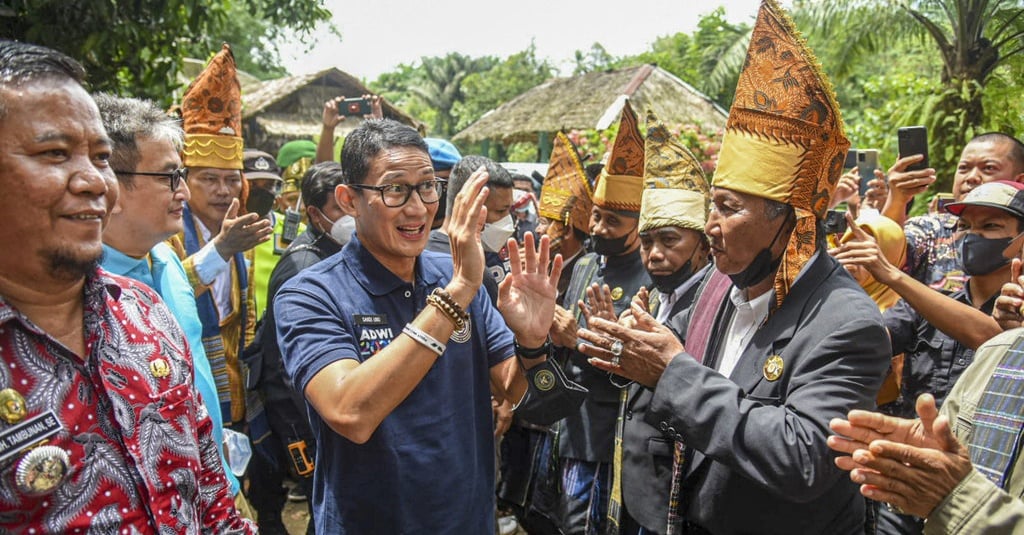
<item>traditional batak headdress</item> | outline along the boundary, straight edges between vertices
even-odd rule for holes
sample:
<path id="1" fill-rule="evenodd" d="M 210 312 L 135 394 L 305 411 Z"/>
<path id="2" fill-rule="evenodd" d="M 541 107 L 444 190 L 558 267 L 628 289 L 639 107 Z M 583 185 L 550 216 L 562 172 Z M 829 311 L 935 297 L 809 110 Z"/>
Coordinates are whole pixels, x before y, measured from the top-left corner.
<path id="1" fill-rule="evenodd" d="M 648 111 L 645 156 L 644 186 L 640 213 L 639 228 L 641 232 L 660 227 L 673 226 L 695 230 L 703 234 L 709 206 L 710 187 L 699 161 L 680 141 L 672 137 L 667 128 L 660 123 L 653 112 Z"/>
<path id="2" fill-rule="evenodd" d="M 618 212 L 631 217 L 639 217 L 643 186 L 644 166 L 644 139 L 638 127 L 637 116 L 626 99 L 621 114 L 618 132 L 611 151 L 610 156 L 599 177 L 594 192 L 594 204 L 602 208 Z"/>
<path id="3" fill-rule="evenodd" d="M 216 54 L 203 71 L 191 83 L 185 93 L 181 109 L 185 139 L 183 163 L 186 167 L 203 167 L 241 170 L 243 166 L 243 140 L 241 136 L 241 90 L 234 59 L 229 45 L 224 44 L 222 50 Z"/>
<path id="4" fill-rule="evenodd" d="M 585 233 L 589 233 L 589 221 L 591 214 L 593 193 L 575 146 L 563 132 L 558 132 L 555 137 L 548 168 L 541 190 L 538 212 L 540 216 L 580 230 Z"/>
<path id="5" fill-rule="evenodd" d="M 832 88 L 813 55 L 789 18 L 774 0 L 763 0 L 753 29 L 744 67 L 738 81 L 734 102 L 730 111 L 713 185 L 789 204 L 795 209 L 796 224 L 775 279 L 776 305 L 781 304 L 802 267 L 818 249 L 815 231 L 815 219 L 823 219 L 842 170 L 849 142 L 845 137 L 839 109 Z"/>

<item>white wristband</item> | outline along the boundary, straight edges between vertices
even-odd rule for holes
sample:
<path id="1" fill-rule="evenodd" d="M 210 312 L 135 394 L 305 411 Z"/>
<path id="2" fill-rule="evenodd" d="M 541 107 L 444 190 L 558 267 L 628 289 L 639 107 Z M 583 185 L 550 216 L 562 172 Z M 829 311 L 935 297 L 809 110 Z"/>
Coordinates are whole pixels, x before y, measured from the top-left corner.
<path id="1" fill-rule="evenodd" d="M 432 351 L 439 357 L 444 353 L 446 346 L 427 333 L 411 324 L 406 324 L 402 332 L 414 340 Z"/>

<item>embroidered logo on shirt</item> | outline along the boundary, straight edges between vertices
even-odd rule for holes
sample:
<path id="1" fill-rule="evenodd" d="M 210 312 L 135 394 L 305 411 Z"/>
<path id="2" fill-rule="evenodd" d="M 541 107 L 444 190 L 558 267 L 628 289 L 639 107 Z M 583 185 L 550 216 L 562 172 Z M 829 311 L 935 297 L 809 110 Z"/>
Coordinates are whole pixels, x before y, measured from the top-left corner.
<path id="1" fill-rule="evenodd" d="M 393 339 L 394 335 L 391 327 L 386 327 L 375 328 L 363 327 L 360 334 L 359 341 L 360 352 L 365 356 L 370 356 L 378 352 L 387 346 Z"/>

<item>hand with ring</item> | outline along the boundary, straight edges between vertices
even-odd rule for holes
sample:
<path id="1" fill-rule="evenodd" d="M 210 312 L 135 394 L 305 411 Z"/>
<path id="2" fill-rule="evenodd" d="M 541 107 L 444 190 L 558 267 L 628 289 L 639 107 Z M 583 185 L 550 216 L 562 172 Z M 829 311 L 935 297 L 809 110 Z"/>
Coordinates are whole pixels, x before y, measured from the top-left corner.
<path id="1" fill-rule="evenodd" d="M 585 341 L 576 348 L 581 352 L 591 357 L 588 362 L 596 368 L 630 379 L 652 388 L 656 385 L 668 363 L 677 355 L 685 350 L 683 345 L 672 331 L 658 322 L 637 303 L 632 303 L 632 316 L 635 320 L 635 326 L 631 328 L 616 322 L 593 316 L 586 316 L 587 327 L 578 329 L 578 336 Z"/>
<path id="2" fill-rule="evenodd" d="M 615 366 L 619 366 L 621 361 L 620 359 L 624 346 L 623 340 L 613 339 L 613 340 L 609 349 L 610 352 L 613 356 L 610 362 Z"/>

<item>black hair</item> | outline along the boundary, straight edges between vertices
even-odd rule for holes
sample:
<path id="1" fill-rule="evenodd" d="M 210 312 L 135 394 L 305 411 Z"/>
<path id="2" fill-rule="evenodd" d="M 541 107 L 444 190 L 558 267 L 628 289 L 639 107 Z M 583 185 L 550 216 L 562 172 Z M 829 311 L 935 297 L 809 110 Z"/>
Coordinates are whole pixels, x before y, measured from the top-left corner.
<path id="1" fill-rule="evenodd" d="M 1024 173 L 1024 143 L 1015 137 L 1001 132 L 988 132 L 975 136 L 967 144 L 986 142 L 995 142 L 1010 143 L 1011 145 L 1008 156 L 1015 166 L 1016 174 Z"/>
<path id="2" fill-rule="evenodd" d="M 395 147 L 408 147 L 420 150 L 429 158 L 429 150 L 427 144 L 416 130 L 406 125 L 391 119 L 368 119 L 346 136 L 341 154 L 341 165 L 345 184 L 361 184 L 365 182 L 373 159 L 382 151 Z"/>
<path id="3" fill-rule="evenodd" d="M 301 188 L 302 203 L 306 206 L 313 206 L 322 210 L 333 193 L 337 185 L 344 183 L 341 163 L 332 161 L 318 163 L 310 167 L 303 176 Z"/>
<path id="4" fill-rule="evenodd" d="M 82 86 L 85 76 L 85 70 L 79 62 L 62 53 L 52 49 L 36 45 L 3 39 L 0 39 L 0 89 L 42 80 L 67 80 Z M 6 103 L 0 98 L 0 120 L 7 114 Z"/>
<path id="5" fill-rule="evenodd" d="M 506 169 L 487 157 L 478 155 L 466 155 L 452 169 L 448 180 L 446 213 L 452 213 L 455 198 L 471 176 L 479 167 L 484 166 L 489 174 L 487 185 L 492 188 L 503 188 L 510 189 L 514 187 L 512 176 Z"/>

